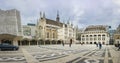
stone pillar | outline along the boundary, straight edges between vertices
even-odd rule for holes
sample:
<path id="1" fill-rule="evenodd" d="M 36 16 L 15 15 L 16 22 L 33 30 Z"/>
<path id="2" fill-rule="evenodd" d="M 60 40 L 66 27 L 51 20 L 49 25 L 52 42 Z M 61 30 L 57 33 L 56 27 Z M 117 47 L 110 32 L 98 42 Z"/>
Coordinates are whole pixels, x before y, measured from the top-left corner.
<path id="1" fill-rule="evenodd" d="M 44 43 L 45 46 L 45 40 L 43 41 Z"/>
<path id="2" fill-rule="evenodd" d="M 36 40 L 37 42 L 37 46 L 38 44 L 38 40 Z"/>
<path id="3" fill-rule="evenodd" d="M 97 40 L 96 38 L 96 43 L 98 43 L 98 34 L 96 34 Z"/>
<path id="4" fill-rule="evenodd" d="M 22 45 L 21 41 L 22 42 L 20 39 L 20 46 Z"/>
<path id="5" fill-rule="evenodd" d="M 81 44 L 82 42 L 82 34 L 81 36 Z"/>
<path id="6" fill-rule="evenodd" d="M 101 33 L 101 44 L 103 40 L 102 38 L 103 38 Z"/>
<path id="7" fill-rule="evenodd" d="M 86 35 L 84 35 L 84 40 L 85 38 L 84 43 L 85 45 L 86 41 Z"/>
<path id="8" fill-rule="evenodd" d="M 13 45 L 18 46 L 18 42 L 15 38 L 13 41 Z"/>
<path id="9" fill-rule="evenodd" d="M 29 44 L 30 47 L 30 40 L 28 40 Z"/>
<path id="10" fill-rule="evenodd" d="M 94 42 L 94 35 L 92 35 L 92 45 Z"/>
<path id="11" fill-rule="evenodd" d="M 58 41 L 59 40 L 56 40 L 56 46 Z"/>

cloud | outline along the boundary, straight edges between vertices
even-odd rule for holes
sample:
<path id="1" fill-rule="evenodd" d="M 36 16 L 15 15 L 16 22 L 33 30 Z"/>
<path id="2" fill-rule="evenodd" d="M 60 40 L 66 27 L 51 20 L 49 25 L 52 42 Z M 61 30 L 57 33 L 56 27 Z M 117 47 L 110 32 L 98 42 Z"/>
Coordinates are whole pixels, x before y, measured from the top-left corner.
<path id="1" fill-rule="evenodd" d="M 21 13 L 21 19 L 23 24 L 27 24 L 28 22 L 35 23 L 36 23 L 38 18 L 39 18 L 39 15 L 40 11 L 45 12 L 47 18 L 55 20 L 56 18 L 57 10 L 59 10 L 60 18 L 60 19 L 63 23 L 63 21 L 68 21 L 69 17 L 71 22 L 72 21 L 75 24 L 73 25 L 77 25 L 81 28 L 89 25 L 100 24 L 107 25 L 111 25 L 114 29 L 119 23 L 120 25 L 120 17 L 119 19 L 120 15 L 120 1 L 118 0 L 2 0 L 0 3 L 0 8 L 3 9 L 10 9 L 14 8 L 18 9 Z"/>

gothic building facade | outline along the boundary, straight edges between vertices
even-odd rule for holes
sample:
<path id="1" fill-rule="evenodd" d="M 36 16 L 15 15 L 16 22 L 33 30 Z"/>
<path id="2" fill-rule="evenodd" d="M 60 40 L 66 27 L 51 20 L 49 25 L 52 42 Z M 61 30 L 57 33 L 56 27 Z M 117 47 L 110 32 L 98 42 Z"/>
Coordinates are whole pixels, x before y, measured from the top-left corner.
<path id="1" fill-rule="evenodd" d="M 71 23 L 70 25 L 69 21 L 67 24 L 60 22 L 60 18 L 58 12 L 57 15 L 56 20 L 53 20 L 46 18 L 45 13 L 41 14 L 43 13 L 40 13 L 40 17 L 37 23 L 37 24 L 36 28 L 37 26 L 36 30 L 37 28 L 36 32 L 36 36 L 37 40 L 38 40 L 42 43 L 40 44 L 61 44 L 62 42 L 66 43 L 70 43 L 69 42 L 71 38 L 74 42 L 76 38 L 75 35 L 75 29 Z"/>

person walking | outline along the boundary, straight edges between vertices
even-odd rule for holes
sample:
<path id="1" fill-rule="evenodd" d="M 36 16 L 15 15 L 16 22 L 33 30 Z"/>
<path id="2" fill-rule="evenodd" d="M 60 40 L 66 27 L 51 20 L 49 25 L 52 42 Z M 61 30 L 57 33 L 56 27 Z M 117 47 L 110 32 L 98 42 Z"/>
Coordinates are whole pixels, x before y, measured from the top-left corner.
<path id="1" fill-rule="evenodd" d="M 96 43 L 97 48 L 98 47 L 98 43 Z"/>
<path id="2" fill-rule="evenodd" d="M 118 45 L 118 52 L 120 49 L 120 42 Z"/>
<path id="3" fill-rule="evenodd" d="M 103 48 L 102 47 L 102 44 L 99 42 L 99 49 Z"/>
<path id="4" fill-rule="evenodd" d="M 62 44 L 64 47 L 64 42 L 62 40 Z"/>
<path id="5" fill-rule="evenodd" d="M 69 47 L 71 47 L 72 43 L 72 39 L 70 39 L 70 42 Z"/>

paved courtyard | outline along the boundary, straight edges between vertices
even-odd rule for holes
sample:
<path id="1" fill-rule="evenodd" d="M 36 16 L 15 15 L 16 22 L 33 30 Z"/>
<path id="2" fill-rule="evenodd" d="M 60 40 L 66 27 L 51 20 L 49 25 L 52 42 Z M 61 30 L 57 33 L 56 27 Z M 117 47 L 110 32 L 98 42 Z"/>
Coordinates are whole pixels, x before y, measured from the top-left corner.
<path id="1" fill-rule="evenodd" d="M 20 49 L 17 51 L 0 51 L 0 63 L 120 63 L 120 51 L 117 51 L 117 47 L 116 49 L 115 47 L 111 45 L 105 46 L 107 45 L 103 45 L 102 49 L 100 49 L 94 45 L 82 45 L 78 44 L 78 45 L 73 44 L 72 47 L 70 47 L 67 45 L 64 46 L 60 45 L 48 45 L 32 46 L 20 46 Z"/>

